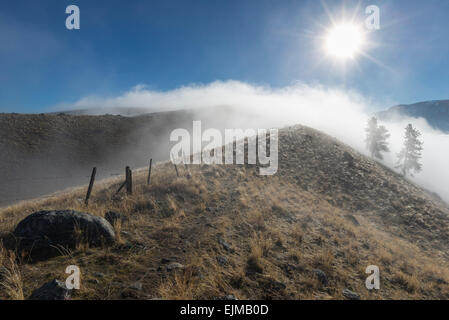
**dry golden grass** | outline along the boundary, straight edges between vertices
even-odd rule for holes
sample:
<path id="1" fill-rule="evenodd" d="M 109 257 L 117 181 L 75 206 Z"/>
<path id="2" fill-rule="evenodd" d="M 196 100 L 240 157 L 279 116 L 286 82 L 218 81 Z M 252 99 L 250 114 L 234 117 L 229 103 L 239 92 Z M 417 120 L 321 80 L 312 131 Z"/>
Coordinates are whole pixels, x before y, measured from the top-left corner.
<path id="1" fill-rule="evenodd" d="M 3 238 L 9 235 L 20 220 L 34 211 L 50 209 L 73 209 L 101 216 L 110 211 L 120 212 L 129 218 L 129 223 L 113 225 L 118 239 L 116 246 L 101 248 L 91 248 L 81 245 L 59 257 L 31 264 L 25 259 L 14 259 L 10 250 L 2 249 L 1 264 L 9 269 L 9 277 L 3 280 L 0 298 L 20 299 L 29 296 L 35 288 L 54 278 L 63 280 L 65 267 L 71 264 L 79 265 L 82 273 L 81 289 L 75 295 L 74 299 L 207 299 L 232 294 L 241 299 L 342 299 L 342 289 L 348 288 L 359 293 L 362 299 L 449 299 L 449 271 L 444 254 L 436 249 L 424 250 L 413 242 L 381 228 L 370 215 L 356 215 L 361 226 L 356 226 L 344 216 L 356 213 L 332 206 L 327 200 L 300 188 L 293 179 L 274 176 L 269 179 L 257 175 L 254 168 L 231 166 L 189 166 L 192 177 L 188 180 L 185 168 L 179 168 L 182 177 L 177 177 L 171 164 L 161 163 L 154 166 L 151 186 L 147 186 L 145 170 L 134 170 L 134 193 L 131 197 L 121 193 L 116 199 L 112 199 L 123 177 L 106 180 L 95 185 L 89 206 L 85 207 L 82 200 L 86 187 L 72 189 L 46 199 L 20 203 L 0 211 L 0 233 Z M 365 287 L 366 267 L 372 264 L 378 265 L 381 271 L 381 290 L 370 292 Z M 312 271 L 317 268 L 325 272 L 329 281 L 326 288 Z M 168 271 L 164 259 L 183 264 L 183 269 Z M 130 288 L 135 282 L 142 283 L 142 291 Z M 224 239 L 233 250 L 228 250 L 219 242 L 219 238 Z M 218 263 L 217 256 L 226 256 L 227 264 Z"/>
<path id="2" fill-rule="evenodd" d="M 161 284 L 158 290 L 159 294 L 162 299 L 171 300 L 183 300 L 187 299 L 191 300 L 193 299 L 197 299 L 197 293 L 199 290 L 199 284 L 197 280 L 192 277 L 191 273 L 184 272 L 181 274 L 177 273 L 172 277 L 165 281 Z"/>
<path id="3" fill-rule="evenodd" d="M 14 253 L 8 251 L 4 248 L 2 243 L 0 241 L 0 292 L 4 292 L 7 298 L 14 300 L 22 300 L 24 299 L 22 279 L 19 267 L 16 262 L 16 258 Z"/>

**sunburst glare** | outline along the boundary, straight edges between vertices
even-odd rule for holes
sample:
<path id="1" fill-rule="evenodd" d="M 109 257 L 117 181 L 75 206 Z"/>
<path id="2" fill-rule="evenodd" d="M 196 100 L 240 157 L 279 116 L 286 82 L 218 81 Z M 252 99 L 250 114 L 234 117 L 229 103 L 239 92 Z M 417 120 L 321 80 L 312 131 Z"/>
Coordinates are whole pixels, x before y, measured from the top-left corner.
<path id="1" fill-rule="evenodd" d="M 325 50 L 327 54 L 340 60 L 353 59 L 356 55 L 361 53 L 363 46 L 365 42 L 365 37 L 362 28 L 352 23 L 342 23 L 332 27 L 327 33 L 325 37 Z"/>

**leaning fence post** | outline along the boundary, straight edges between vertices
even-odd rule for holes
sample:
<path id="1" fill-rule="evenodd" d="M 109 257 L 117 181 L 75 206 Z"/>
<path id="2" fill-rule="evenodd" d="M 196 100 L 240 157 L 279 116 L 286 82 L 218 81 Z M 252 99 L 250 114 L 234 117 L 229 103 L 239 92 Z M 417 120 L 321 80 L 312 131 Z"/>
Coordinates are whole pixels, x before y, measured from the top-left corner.
<path id="1" fill-rule="evenodd" d="M 132 195 L 132 172 L 129 166 L 127 166 L 126 169 L 126 181 L 127 193 L 128 195 Z"/>
<path id="2" fill-rule="evenodd" d="M 119 188 L 114 195 L 115 196 L 124 188 L 127 183 L 127 181 L 126 181 L 122 183 Z"/>
<path id="3" fill-rule="evenodd" d="M 150 185 L 151 177 L 152 163 L 152 159 L 150 159 L 149 169 L 148 176 L 147 184 Z"/>
<path id="4" fill-rule="evenodd" d="M 92 172 L 88 189 L 85 200 L 85 204 L 87 207 L 89 199 L 91 194 L 95 179 L 96 173 L 96 167 L 94 167 L 92 171 Z"/>

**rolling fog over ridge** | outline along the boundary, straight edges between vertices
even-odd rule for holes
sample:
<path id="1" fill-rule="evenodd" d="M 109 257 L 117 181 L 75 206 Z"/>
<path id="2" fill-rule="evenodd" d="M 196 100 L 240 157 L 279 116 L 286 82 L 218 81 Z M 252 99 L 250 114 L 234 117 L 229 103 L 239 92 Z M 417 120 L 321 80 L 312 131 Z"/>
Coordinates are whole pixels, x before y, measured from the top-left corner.
<path id="1" fill-rule="evenodd" d="M 8 186 L 2 186 L 2 198 L 3 204 L 34 197 L 72 186 L 87 184 L 91 168 L 97 165 L 100 179 L 117 173 L 121 174 L 125 166 L 139 167 L 146 166 L 150 157 L 156 161 L 169 159 L 170 142 L 169 133 L 176 128 L 184 128 L 191 131 L 193 120 L 202 120 L 202 129 L 215 128 L 222 130 L 226 128 L 256 128 L 283 127 L 298 124 L 309 126 L 335 137 L 367 156 L 364 143 L 366 122 L 375 109 L 359 94 L 300 85 L 277 89 L 258 87 L 235 81 L 212 83 L 208 85 L 184 87 L 169 92 L 154 92 L 139 86 L 122 96 L 107 99 L 86 98 L 66 107 L 67 111 L 41 115 L 3 115 L 2 150 L 5 176 L 10 181 Z M 390 145 L 391 152 L 385 155 L 384 164 L 394 169 L 397 154 L 401 149 L 405 126 L 410 122 L 423 133 L 424 146 L 423 157 L 423 171 L 412 180 L 427 189 L 436 192 L 448 202 L 449 194 L 445 187 L 449 174 L 445 167 L 444 146 L 449 146 L 449 136 L 429 126 L 423 118 L 411 118 L 400 116 L 382 121 L 391 134 Z M 8 163 L 20 153 L 21 161 L 14 163 L 13 171 Z M 87 116 L 83 114 L 103 114 L 99 116 Z M 105 114 L 121 114 L 125 116 L 103 115 Z M 24 183 L 28 178 L 33 183 Z"/>
<path id="2" fill-rule="evenodd" d="M 225 106 L 234 110 L 233 114 L 227 114 L 225 127 L 234 128 L 256 128 L 281 127 L 300 124 L 320 130 L 346 143 L 363 154 L 368 155 L 364 143 L 367 120 L 374 115 L 379 116 L 379 106 L 374 106 L 371 100 L 356 92 L 348 90 L 327 88 L 299 83 L 281 88 L 272 88 L 268 86 L 259 86 L 237 81 L 216 81 L 209 84 L 184 86 L 170 91 L 155 91 L 139 85 L 120 96 L 107 98 L 95 97 L 85 97 L 72 104 L 61 105 L 54 108 L 100 110 L 116 111 L 133 105 L 133 110 L 146 110 L 150 112 L 169 110 L 186 109 L 198 110 L 196 114 L 197 120 L 201 119 L 204 110 Z M 422 117 L 416 117 L 395 112 L 393 117 L 381 116 L 381 121 L 391 133 L 390 144 L 390 153 L 385 154 L 383 163 L 394 170 L 396 162 L 396 156 L 402 148 L 404 129 L 408 123 L 412 123 L 422 134 L 424 145 L 422 162 L 424 170 L 411 179 L 428 190 L 436 192 L 449 203 L 449 192 L 446 187 L 449 177 L 449 172 L 446 168 L 446 159 L 449 153 L 449 135 L 432 126 Z"/>
<path id="3" fill-rule="evenodd" d="M 203 129 L 216 128 L 220 130 L 233 127 L 235 115 L 230 118 L 232 109 L 225 107 L 202 110 L 201 115 L 195 110 L 184 110 L 146 114 L 137 116 L 103 115 L 77 115 L 72 113 L 66 114 L 60 112 L 44 114 L 0 114 L 0 174 L 4 178 L 0 184 L 0 207 L 22 200 L 26 200 L 60 191 L 66 188 L 86 184 L 89 180 L 92 167 L 97 167 L 97 180 L 123 174 L 126 165 L 134 169 L 147 166 L 150 158 L 155 161 L 168 161 L 171 145 L 169 140 L 170 132 L 178 128 L 185 128 L 191 131 L 192 121 L 202 119 Z M 239 114 L 242 120 L 239 124 L 244 126 L 250 120 L 249 115 Z"/>

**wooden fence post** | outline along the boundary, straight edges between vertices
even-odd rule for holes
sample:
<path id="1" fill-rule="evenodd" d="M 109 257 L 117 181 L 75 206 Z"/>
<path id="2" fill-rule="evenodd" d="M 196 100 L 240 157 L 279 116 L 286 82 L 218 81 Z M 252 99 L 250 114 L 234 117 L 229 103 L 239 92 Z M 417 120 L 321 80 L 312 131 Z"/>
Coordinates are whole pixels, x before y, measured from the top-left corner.
<path id="1" fill-rule="evenodd" d="M 148 176 L 147 185 L 150 185 L 151 177 L 152 163 L 152 159 L 150 159 L 149 169 Z"/>
<path id="2" fill-rule="evenodd" d="M 90 196 L 92 191 L 95 179 L 96 173 L 96 167 L 94 167 L 92 171 L 92 172 L 88 189 L 85 200 L 85 204 L 87 207 L 89 200 Z"/>
<path id="3" fill-rule="evenodd" d="M 126 169 L 126 181 L 127 193 L 128 195 L 132 195 L 132 172 L 129 166 L 127 166 Z"/>

